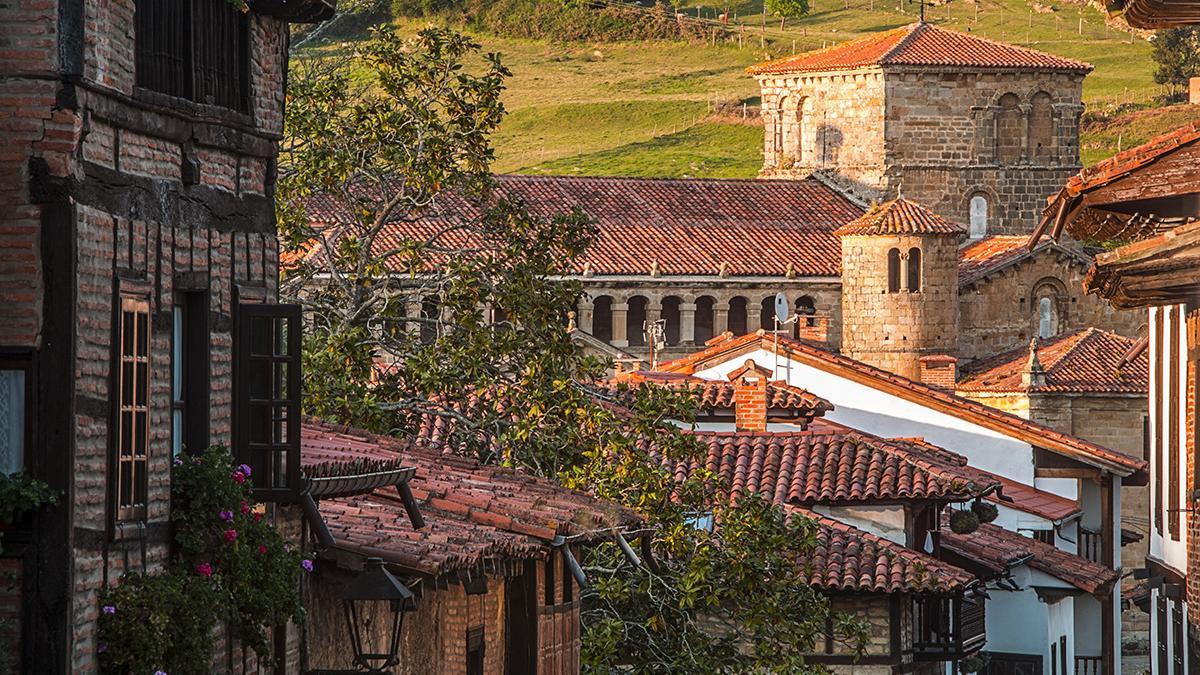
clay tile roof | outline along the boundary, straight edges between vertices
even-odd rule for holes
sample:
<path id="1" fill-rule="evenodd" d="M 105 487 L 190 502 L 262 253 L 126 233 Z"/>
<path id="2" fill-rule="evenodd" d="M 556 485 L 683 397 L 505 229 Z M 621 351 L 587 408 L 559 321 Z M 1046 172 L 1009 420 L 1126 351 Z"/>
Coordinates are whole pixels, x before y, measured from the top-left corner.
<path id="1" fill-rule="evenodd" d="M 957 390 L 961 392 L 1023 392 L 1145 394 L 1149 391 L 1149 358 L 1145 351 L 1128 363 L 1123 362 L 1136 344 L 1135 339 L 1094 328 L 1087 328 L 1055 337 L 1038 344 L 1037 355 L 1044 372 L 1045 384 L 1027 387 L 1022 384 L 1023 373 L 1028 369 L 1029 347 L 1018 348 L 971 364 L 963 369 Z"/>
<path id="2" fill-rule="evenodd" d="M 943 528 L 940 535 L 940 545 L 964 557 L 981 562 L 989 567 L 1005 567 L 1027 558 L 1028 565 L 1068 583 L 1085 592 L 1103 596 L 1119 577 L 1117 571 L 1034 539 L 992 524 L 981 524 L 976 532 L 966 535 L 955 534 L 945 526 L 949 515 L 943 518 Z"/>
<path id="3" fill-rule="evenodd" d="M 427 525 L 419 531 L 413 528 L 395 489 L 380 489 L 367 494 L 321 500 L 318 507 L 338 547 L 364 555 L 379 556 L 417 573 L 438 576 L 475 568 L 484 562 L 544 557 L 554 536 L 577 536 L 581 542 L 609 537 L 612 530 L 639 526 L 641 519 L 630 510 L 515 469 L 485 465 L 412 442 L 308 419 L 302 424 L 301 455 L 306 472 L 356 460 L 399 461 L 416 471 L 409 483 Z"/>
<path id="4" fill-rule="evenodd" d="M 646 179 L 641 178 L 496 175 L 498 194 L 521 199 L 534 215 L 548 217 L 579 207 L 597 225 L 597 239 L 585 256 L 578 272 L 596 275 L 764 275 L 837 276 L 840 269 L 840 245 L 832 231 L 862 214 L 862 208 L 817 179 L 791 180 Z M 443 194 L 434 209 L 415 222 L 389 223 L 382 243 L 390 247 L 407 238 L 428 237 L 450 224 L 467 222 L 479 216 L 478 206 L 452 194 Z M 309 219 L 317 224 L 335 224 L 349 221 L 347 208 L 327 195 L 316 195 L 307 204 Z M 461 245 L 470 233 L 461 229 L 444 236 L 443 242 Z"/>
<path id="5" fill-rule="evenodd" d="M 1017 260 L 1029 257 L 1033 254 L 1028 245 L 1029 237 L 1025 235 L 996 235 L 970 242 L 961 248 L 959 254 L 959 280 L 960 286 L 972 283 Z M 1046 247 L 1049 242 L 1043 242 L 1037 249 Z"/>
<path id="6" fill-rule="evenodd" d="M 1072 71 L 1089 72 L 1093 67 L 1086 63 L 946 29 L 929 23 L 914 23 L 893 30 L 875 34 L 822 49 L 767 62 L 750 67 L 747 72 L 757 75 L 846 70 L 884 66 L 911 66 L 918 67 Z"/>
<path id="7" fill-rule="evenodd" d="M 1116 473 L 1126 478 L 1128 485 L 1145 479 L 1148 464 L 1144 461 L 974 401 L 886 371 L 829 350 L 819 344 L 766 333 L 761 331 L 715 341 L 704 349 L 659 366 L 659 371 L 691 373 L 710 364 L 727 362 L 758 349 L 776 351 L 830 373 L 853 380 L 1031 444 Z"/>
<path id="8" fill-rule="evenodd" d="M 732 408 L 736 405 L 734 399 L 735 386 L 731 381 L 708 380 L 678 373 L 666 373 L 655 371 L 633 371 L 619 377 L 619 381 L 634 385 L 646 383 L 689 391 L 695 396 L 696 403 L 701 409 Z M 767 409 L 792 412 L 802 416 L 819 417 L 834 407 L 828 401 L 805 390 L 782 381 L 774 381 L 767 384 Z M 609 391 L 615 393 L 617 382 L 608 383 Z"/>
<path id="9" fill-rule="evenodd" d="M 807 509 L 795 507 L 785 507 L 790 514 L 802 515 L 812 520 L 816 527 L 816 546 L 803 562 L 808 583 L 813 587 L 833 591 L 856 591 L 890 593 L 949 593 L 963 590 L 975 584 L 976 578 L 966 571 L 918 551 L 903 546 Z"/>
<path id="10" fill-rule="evenodd" d="M 962 226 L 946 220 L 920 204 L 900 198 L 872 208 L 865 214 L 841 227 L 833 233 L 837 236 L 864 235 L 933 234 L 963 235 L 967 232 Z"/>
<path id="11" fill-rule="evenodd" d="M 805 504 L 921 500 L 962 501 L 980 496 L 998 487 L 998 481 L 967 465 L 965 458 L 939 448 L 935 451 L 903 441 L 883 439 L 824 422 L 818 422 L 808 430 L 800 432 L 696 432 L 695 436 L 707 449 L 703 461 L 704 468 L 722 477 L 734 495 L 747 491 L 760 493 L 778 504 Z M 652 452 L 680 481 L 701 466 L 699 460 L 679 460 L 662 456 Z"/>
<path id="12" fill-rule="evenodd" d="M 989 494 L 987 498 L 993 502 L 1038 516 L 1057 524 L 1070 520 L 1082 515 L 1082 510 L 1077 502 L 998 475 L 993 475 L 1001 484 L 1001 489 L 996 493 Z M 1001 500 L 1001 495 L 1007 498 Z"/>

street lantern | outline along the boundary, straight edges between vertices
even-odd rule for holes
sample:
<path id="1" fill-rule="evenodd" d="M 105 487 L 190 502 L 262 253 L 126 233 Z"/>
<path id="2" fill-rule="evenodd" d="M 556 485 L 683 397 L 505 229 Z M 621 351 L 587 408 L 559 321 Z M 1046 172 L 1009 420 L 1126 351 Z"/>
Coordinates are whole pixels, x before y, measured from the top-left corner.
<path id="1" fill-rule="evenodd" d="M 369 672 L 381 673 L 398 664 L 403 614 L 415 608 L 414 594 L 385 568 L 383 558 L 371 557 L 366 560 L 364 570 L 343 589 L 342 597 L 354 652 L 354 665 Z M 389 649 L 384 653 L 367 651 L 383 633 L 375 629 L 379 618 L 390 622 Z"/>

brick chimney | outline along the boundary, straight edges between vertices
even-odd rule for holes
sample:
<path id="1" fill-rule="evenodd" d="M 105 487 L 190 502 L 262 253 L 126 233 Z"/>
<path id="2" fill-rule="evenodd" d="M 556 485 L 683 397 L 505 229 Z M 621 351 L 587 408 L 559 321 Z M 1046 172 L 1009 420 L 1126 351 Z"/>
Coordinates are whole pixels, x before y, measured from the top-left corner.
<path id="1" fill-rule="evenodd" d="M 771 371 L 758 365 L 751 359 L 747 359 L 743 366 L 730 373 L 728 377 L 734 386 L 735 423 L 737 431 L 765 431 L 767 427 L 767 389 Z"/>
<path id="2" fill-rule="evenodd" d="M 925 384 L 935 388 L 947 391 L 954 391 L 957 380 L 957 357 L 945 354 L 926 355 L 919 359 L 920 369 L 920 380 Z"/>
<path id="3" fill-rule="evenodd" d="M 797 316 L 796 327 L 796 337 L 803 340 L 824 344 L 828 342 L 828 330 L 829 316 L 825 314 L 802 315 Z"/>

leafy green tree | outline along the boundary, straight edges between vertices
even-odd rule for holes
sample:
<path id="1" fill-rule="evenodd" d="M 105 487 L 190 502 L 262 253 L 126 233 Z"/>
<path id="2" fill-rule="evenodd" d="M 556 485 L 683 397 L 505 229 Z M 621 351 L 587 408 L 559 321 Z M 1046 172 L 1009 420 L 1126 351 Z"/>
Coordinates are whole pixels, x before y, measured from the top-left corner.
<path id="1" fill-rule="evenodd" d="M 565 280 L 595 237 L 595 227 L 583 213 L 537 214 L 493 190 L 489 137 L 504 116 L 500 97 L 507 72 L 496 55 L 480 54 L 478 44 L 451 30 L 429 27 L 407 41 L 385 26 L 352 54 L 293 64 L 277 190 L 277 212 L 285 248 L 282 292 L 306 305 L 305 412 L 383 432 L 409 434 L 423 421 L 442 419 L 455 449 L 487 462 L 518 466 L 631 506 L 646 516 L 651 557 L 642 568 L 623 563 L 616 544 L 591 548 L 585 564 L 595 583 L 586 596 L 585 659 L 591 672 L 626 666 L 637 672 L 714 672 L 751 669 L 802 670 L 802 655 L 823 632 L 829 606 L 791 573 L 813 541 L 804 519 L 785 519 L 778 508 L 751 497 L 731 503 L 716 477 L 699 473 L 680 485 L 654 456 L 698 459 L 700 445 L 671 422 L 695 417 L 689 398 L 651 386 L 618 394 L 597 384 L 605 365 L 580 353 L 564 327 L 582 289 Z M 721 525 L 714 533 L 694 526 L 691 518 L 701 511 L 714 511 Z M 857 625 L 845 621 L 846 635 L 854 639 Z M 744 652 L 735 635 L 757 649 Z"/>
<path id="2" fill-rule="evenodd" d="M 807 15 L 810 9 L 809 0 L 765 0 L 764 7 L 765 11 L 769 12 L 781 18 L 780 27 L 782 29 L 787 18 L 799 18 Z"/>
<path id="3" fill-rule="evenodd" d="M 1189 78 L 1200 76 L 1200 26 L 1186 26 L 1159 31 L 1154 39 L 1152 57 L 1158 66 L 1154 75 L 1156 83 L 1187 87 Z"/>

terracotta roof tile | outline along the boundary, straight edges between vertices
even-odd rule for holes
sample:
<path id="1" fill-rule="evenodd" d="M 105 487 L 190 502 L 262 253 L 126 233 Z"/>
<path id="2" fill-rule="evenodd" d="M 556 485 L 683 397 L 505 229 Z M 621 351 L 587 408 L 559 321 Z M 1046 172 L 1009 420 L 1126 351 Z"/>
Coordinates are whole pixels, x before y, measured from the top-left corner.
<path id="1" fill-rule="evenodd" d="M 871 208 L 867 213 L 843 226 L 833 233 L 837 236 L 864 235 L 925 234 L 965 235 L 967 231 L 962 226 L 948 221 L 920 204 L 901 198 Z"/>
<path id="2" fill-rule="evenodd" d="M 598 275 L 768 275 L 837 276 L 840 268 L 840 245 L 832 231 L 862 214 L 861 208 L 819 180 L 762 180 L 662 179 L 501 175 L 496 177 L 499 194 L 522 199 L 533 214 L 543 217 L 564 213 L 577 206 L 597 224 L 598 236 L 577 272 Z M 450 224 L 470 221 L 479 215 L 477 206 L 452 194 L 442 195 L 434 211 L 415 222 L 391 223 L 381 243 L 390 247 L 407 238 L 428 237 Z M 326 195 L 317 195 L 308 202 L 309 219 L 315 223 L 334 224 L 349 221 L 345 207 Z M 469 235 L 461 229 L 444 235 L 443 243 L 461 245 Z"/>
<path id="3" fill-rule="evenodd" d="M 1118 572 L 1053 546 L 991 524 L 981 524 L 977 531 L 968 535 L 955 534 L 946 527 L 948 517 L 944 516 L 943 527 L 940 536 L 940 544 L 951 551 L 994 568 L 998 566 L 1005 567 L 1025 559 L 1030 566 L 1068 583 L 1088 593 L 1103 595 L 1119 577 Z"/>
<path id="4" fill-rule="evenodd" d="M 815 422 L 811 429 L 799 432 L 696 432 L 695 436 L 707 449 L 702 466 L 727 481 L 732 495 L 747 491 L 760 493 L 779 504 L 845 503 L 924 499 L 947 501 L 962 501 L 983 495 L 1000 484 L 995 479 L 967 465 L 965 458 L 938 448 L 934 451 L 902 440 L 887 440 L 824 422 Z M 681 461 L 661 456 L 651 451 L 680 481 L 701 466 L 700 460 Z"/>
<path id="5" fill-rule="evenodd" d="M 1022 384 L 1023 373 L 1028 369 L 1029 348 L 1019 348 L 971 364 L 963 369 L 962 376 L 956 388 L 961 392 L 1024 392 L 1146 394 L 1149 389 L 1149 356 L 1144 352 L 1128 363 L 1123 362 L 1137 340 L 1094 328 L 1087 328 L 1076 332 L 1055 337 L 1039 343 L 1036 354 L 1045 374 L 1045 384 L 1027 387 Z"/>
<path id="6" fill-rule="evenodd" d="M 946 29 L 929 23 L 914 23 L 896 29 L 868 36 L 822 49 L 759 64 L 748 68 L 749 73 L 759 75 L 845 70 L 883 66 L 905 66 L 947 68 L 969 68 L 1070 71 L 1089 72 L 1093 67 L 1086 63 Z"/>
<path id="7" fill-rule="evenodd" d="M 710 363 L 723 362 L 757 349 L 778 350 L 796 359 L 865 383 L 917 403 L 984 426 L 1039 447 L 1114 471 L 1120 475 L 1144 479 L 1147 468 L 1146 462 L 968 399 L 886 371 L 828 350 L 820 345 L 760 331 L 715 342 L 704 349 L 660 366 L 659 370 L 690 374 Z"/>
<path id="8" fill-rule="evenodd" d="M 735 385 L 730 381 L 708 380 L 683 374 L 652 371 L 634 371 L 620 376 L 618 381 L 609 383 L 610 391 L 616 392 L 617 382 L 626 382 L 633 385 L 645 383 L 685 390 L 693 393 L 700 409 L 725 408 L 732 409 L 735 405 L 734 399 Z M 788 411 L 809 418 L 821 416 L 833 408 L 830 402 L 805 390 L 782 381 L 774 381 L 767 384 L 767 400 L 768 410 Z"/>
<path id="9" fill-rule="evenodd" d="M 1031 248 L 1028 235 L 998 235 L 984 238 L 968 243 L 959 250 L 959 287 L 975 283 L 996 272 L 1020 261 L 1028 259 L 1048 249 L 1052 249 L 1057 254 L 1068 256 L 1084 270 L 1092 261 L 1091 256 L 1081 251 L 1069 248 L 1050 241 L 1042 241 Z"/>
<path id="10" fill-rule="evenodd" d="M 803 562 L 808 583 L 814 587 L 831 591 L 857 591 L 883 593 L 947 593 L 960 591 L 976 584 L 976 578 L 966 571 L 921 552 L 908 548 L 807 509 L 796 507 L 785 507 L 789 513 L 803 515 L 816 524 L 816 547 Z"/>
<path id="11" fill-rule="evenodd" d="M 992 473 L 1001 484 L 1000 492 L 990 494 L 986 497 L 991 501 L 1041 517 L 1054 523 L 1061 523 L 1082 515 L 1082 510 L 1077 502 Z M 1000 495 L 1012 500 L 1001 499 Z"/>
<path id="12" fill-rule="evenodd" d="M 416 443 L 307 419 L 303 422 L 301 442 L 302 463 L 307 471 L 355 460 L 396 461 L 416 469 L 409 483 L 427 526 L 415 531 L 395 490 L 380 489 L 368 494 L 320 500 L 319 509 L 338 547 L 365 555 L 377 555 L 417 573 L 437 576 L 477 567 L 484 561 L 544 557 L 554 536 L 577 536 L 583 541 L 609 537 L 613 528 L 622 529 L 639 525 L 642 520 L 630 510 L 515 469 L 489 466 Z"/>

